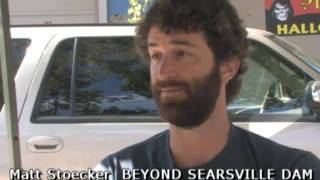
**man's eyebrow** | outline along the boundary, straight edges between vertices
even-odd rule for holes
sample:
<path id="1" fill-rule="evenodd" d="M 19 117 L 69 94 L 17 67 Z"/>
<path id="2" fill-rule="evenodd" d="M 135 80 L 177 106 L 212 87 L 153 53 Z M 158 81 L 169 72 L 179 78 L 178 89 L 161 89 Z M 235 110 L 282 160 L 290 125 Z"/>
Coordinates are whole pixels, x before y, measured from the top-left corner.
<path id="1" fill-rule="evenodd" d="M 197 46 L 190 42 L 186 40 L 173 40 L 169 42 L 171 43 L 169 44 L 179 45 L 192 47 L 197 48 Z M 147 43 L 148 47 L 156 47 L 159 45 L 155 42 L 150 41 Z"/>
<path id="2" fill-rule="evenodd" d="M 156 42 L 152 42 L 148 41 L 147 46 L 150 47 L 157 47 L 158 46 Z"/>
<path id="3" fill-rule="evenodd" d="M 186 40 L 173 40 L 169 42 L 171 43 L 170 44 L 180 45 L 192 47 L 197 48 L 197 46 L 190 42 Z"/>

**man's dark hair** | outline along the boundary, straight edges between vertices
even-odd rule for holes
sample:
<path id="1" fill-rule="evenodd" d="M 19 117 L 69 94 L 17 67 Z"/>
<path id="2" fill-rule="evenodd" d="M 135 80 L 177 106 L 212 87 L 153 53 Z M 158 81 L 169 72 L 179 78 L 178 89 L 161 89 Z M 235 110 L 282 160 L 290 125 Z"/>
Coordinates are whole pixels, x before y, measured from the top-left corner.
<path id="1" fill-rule="evenodd" d="M 247 53 L 248 43 L 246 36 L 247 34 L 246 30 L 242 27 L 241 22 L 235 9 L 228 0 L 155 0 L 138 25 L 137 29 L 136 44 L 137 48 L 147 61 L 150 59 L 148 51 L 147 42 L 148 35 L 150 28 L 154 26 L 160 29 L 166 33 L 175 32 L 202 32 L 206 40 L 208 45 L 214 53 L 217 66 L 231 58 L 239 56 L 240 62 L 240 67 L 238 72 L 231 81 L 230 80 L 226 87 L 227 101 L 229 103 L 237 96 L 240 90 L 242 81 L 240 77 L 246 71 L 247 66 L 244 60 Z"/>

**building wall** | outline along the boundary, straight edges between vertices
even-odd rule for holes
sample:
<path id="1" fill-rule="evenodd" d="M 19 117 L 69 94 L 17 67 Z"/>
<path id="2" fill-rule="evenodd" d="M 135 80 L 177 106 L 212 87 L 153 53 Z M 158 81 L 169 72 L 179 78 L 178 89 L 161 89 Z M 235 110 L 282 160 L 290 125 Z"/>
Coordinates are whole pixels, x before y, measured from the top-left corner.
<path id="1" fill-rule="evenodd" d="M 99 17 L 98 0 L 9 0 L 10 21 L 12 25 L 20 24 L 50 24 L 73 23 L 99 23 Z"/>
<path id="2" fill-rule="evenodd" d="M 248 1 L 242 0 L 230 0 L 232 4 L 236 7 L 241 18 L 244 22 L 244 26 L 261 29 L 266 29 L 265 1 L 266 0 L 246 0 Z M 295 44 L 306 52 L 320 61 L 320 54 L 318 53 L 320 44 L 320 35 L 301 35 L 297 36 L 282 36 L 287 40 Z M 126 22 L 127 17 L 127 10 L 129 5 L 128 0 L 107 0 L 109 6 L 108 8 L 109 22 L 117 23 L 121 23 Z"/>
<path id="3" fill-rule="evenodd" d="M 69 23 L 88 23 L 111 22 L 122 23 L 126 22 L 127 17 L 128 0 L 9 0 L 11 24 L 46 24 Z M 237 0 L 230 0 L 232 4 L 234 4 L 238 11 L 246 26 L 261 29 L 266 29 L 265 24 L 266 20 L 265 15 L 265 0 L 255 0 L 251 1 Z M 284 38 L 300 47 L 312 56 L 317 58 L 320 62 L 320 55 L 318 51 L 320 44 L 320 35 L 300 35 L 298 36 L 285 36 Z"/>
<path id="4" fill-rule="evenodd" d="M 249 1 L 251 0 L 246 1 L 242 0 L 230 0 L 232 4 L 236 7 L 240 16 L 244 22 L 244 24 L 248 27 L 250 27 L 262 29 L 266 29 L 266 25 L 265 24 L 266 20 L 265 13 L 265 3 L 264 5 L 265 0 L 257 0 Z M 283 38 L 295 44 L 306 52 L 310 55 L 316 58 L 320 63 L 320 55 L 319 51 L 320 43 L 320 36 L 319 34 L 317 35 L 309 35 L 287 36 L 283 36 Z"/>

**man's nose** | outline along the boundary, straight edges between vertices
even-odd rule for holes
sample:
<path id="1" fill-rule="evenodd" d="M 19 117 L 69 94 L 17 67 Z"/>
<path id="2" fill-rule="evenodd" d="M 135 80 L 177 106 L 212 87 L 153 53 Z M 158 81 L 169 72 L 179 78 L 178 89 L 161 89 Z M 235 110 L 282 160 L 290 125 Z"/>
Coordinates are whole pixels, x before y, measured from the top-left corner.
<path id="1" fill-rule="evenodd" d="M 172 58 L 168 57 L 163 57 L 158 67 L 158 71 L 157 75 L 159 80 L 165 80 L 174 78 L 176 76 L 177 70 L 175 62 Z"/>

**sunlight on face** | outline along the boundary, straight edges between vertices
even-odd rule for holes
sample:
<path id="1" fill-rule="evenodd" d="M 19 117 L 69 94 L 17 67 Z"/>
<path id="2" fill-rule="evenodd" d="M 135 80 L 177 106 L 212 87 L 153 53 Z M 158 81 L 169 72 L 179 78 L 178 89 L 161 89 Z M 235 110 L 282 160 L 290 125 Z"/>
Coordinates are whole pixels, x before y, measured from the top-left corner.
<path id="1" fill-rule="evenodd" d="M 165 34 L 159 29 L 154 27 L 149 31 L 148 44 L 150 59 L 151 89 L 154 98 L 159 108 L 162 117 L 169 122 L 179 127 L 190 128 L 201 125 L 208 117 L 214 108 L 216 100 L 219 95 L 220 85 L 220 76 L 218 67 L 214 65 L 214 56 L 211 49 L 208 46 L 203 36 L 200 32 L 194 33 L 175 33 Z"/>

